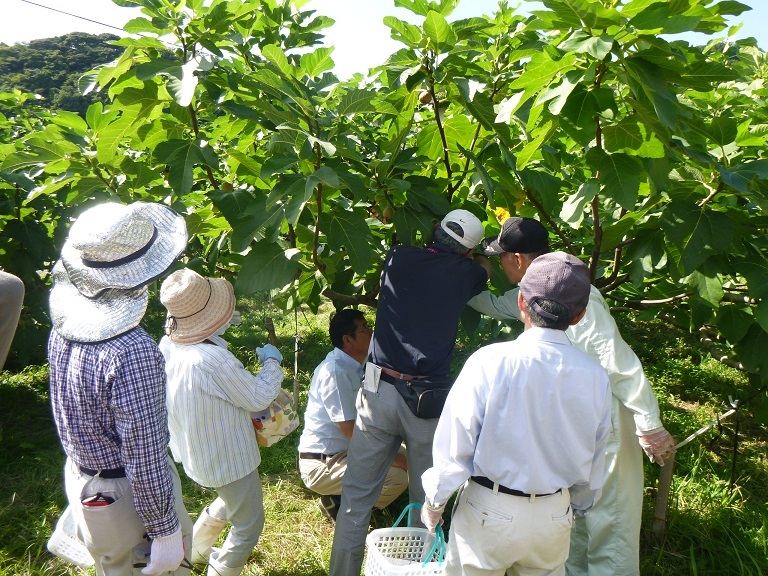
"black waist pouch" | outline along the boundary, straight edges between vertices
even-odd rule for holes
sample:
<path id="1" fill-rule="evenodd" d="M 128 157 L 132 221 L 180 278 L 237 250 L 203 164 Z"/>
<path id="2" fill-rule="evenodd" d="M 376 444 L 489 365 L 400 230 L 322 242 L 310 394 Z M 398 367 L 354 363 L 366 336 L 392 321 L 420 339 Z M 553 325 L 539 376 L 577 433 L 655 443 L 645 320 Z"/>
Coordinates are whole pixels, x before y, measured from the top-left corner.
<path id="1" fill-rule="evenodd" d="M 420 418 L 426 419 L 439 418 L 452 384 L 451 380 L 439 381 L 422 379 L 407 381 L 396 378 L 387 378 L 382 374 L 383 379 L 393 384 L 398 392 L 402 397 L 413 414 Z"/>

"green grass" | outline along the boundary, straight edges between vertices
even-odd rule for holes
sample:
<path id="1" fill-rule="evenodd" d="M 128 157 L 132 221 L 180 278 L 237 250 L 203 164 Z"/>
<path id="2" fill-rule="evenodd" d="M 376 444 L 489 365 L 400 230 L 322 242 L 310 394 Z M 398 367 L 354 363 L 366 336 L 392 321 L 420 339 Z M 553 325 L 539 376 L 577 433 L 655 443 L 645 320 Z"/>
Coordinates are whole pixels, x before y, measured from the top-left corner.
<path id="1" fill-rule="evenodd" d="M 646 491 L 640 572 L 644 575 L 747 575 L 768 574 L 768 463 L 765 427 L 749 417 L 748 408 L 740 412 L 738 449 L 733 488 L 731 484 L 735 419 L 726 421 L 678 453 L 664 539 L 656 542 L 650 533 L 659 468 L 646 463 Z M 76 575 L 84 573 L 49 554 L 44 546 L 65 503 L 62 474 L 64 456 L 54 429 L 48 398 L 47 368 L 31 366 L 18 374 L 0 373 L 0 513 L 0 576 Z M 624 317 L 620 322 L 622 333 L 640 356 L 657 392 L 666 425 L 678 439 L 686 436 L 728 408 L 728 397 L 746 398 L 752 389 L 746 376 L 715 361 L 687 334 L 658 322 L 636 322 Z M 334 530 L 318 510 L 315 497 L 303 487 L 295 465 L 299 431 L 272 447 L 263 450 L 260 471 L 265 493 L 266 527 L 244 575 L 317 576 L 326 574 Z M 331 348 L 326 331 L 331 307 L 324 307 L 318 313 L 281 314 L 265 300 L 249 300 L 239 304 L 244 323 L 227 334 L 233 351 L 248 366 L 255 368 L 254 347 L 267 341 L 266 317 L 273 317 L 286 369 L 284 388 L 291 390 L 294 382 L 294 323 L 298 320 L 300 400 L 304 403 L 313 368 Z M 454 366 L 457 370 L 465 358 L 480 345 L 513 336 L 518 328 L 512 325 L 500 333 L 495 325 L 487 322 L 478 335 L 460 334 Z M 182 474 L 185 505 L 193 518 L 214 496 L 214 491 L 195 485 Z M 389 526 L 408 499 L 403 495 L 390 509 L 373 513 L 373 527 Z M 159 338 L 163 312 L 154 299 L 147 320 L 150 333 Z M 374 311 L 363 309 L 373 321 Z"/>

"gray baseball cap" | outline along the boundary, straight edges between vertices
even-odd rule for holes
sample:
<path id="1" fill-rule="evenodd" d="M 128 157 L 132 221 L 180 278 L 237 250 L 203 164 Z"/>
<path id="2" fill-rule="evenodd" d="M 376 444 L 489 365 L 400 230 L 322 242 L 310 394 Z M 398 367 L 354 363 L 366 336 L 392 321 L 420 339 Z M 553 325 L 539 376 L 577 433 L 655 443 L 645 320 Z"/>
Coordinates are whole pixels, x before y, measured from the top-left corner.
<path id="1" fill-rule="evenodd" d="M 574 317 L 586 308 L 589 299 L 590 289 L 590 275 L 588 267 L 576 257 L 564 252 L 558 251 L 545 254 L 535 258 L 528 268 L 520 284 L 520 292 L 527 305 L 541 316 L 553 320 L 565 320 L 542 309 L 539 304 L 539 300 L 549 300 L 559 303 L 568 310 L 568 321 Z"/>

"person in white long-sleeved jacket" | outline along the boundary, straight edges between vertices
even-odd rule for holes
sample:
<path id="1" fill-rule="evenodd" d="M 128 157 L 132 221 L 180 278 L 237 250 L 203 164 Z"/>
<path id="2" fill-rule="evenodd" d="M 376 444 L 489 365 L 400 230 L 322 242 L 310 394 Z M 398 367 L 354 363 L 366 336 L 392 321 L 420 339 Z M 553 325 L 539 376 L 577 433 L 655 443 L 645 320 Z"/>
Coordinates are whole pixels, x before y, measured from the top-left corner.
<path id="1" fill-rule="evenodd" d="M 446 571 L 447 576 L 513 573 L 563 575 L 574 510 L 582 516 L 598 500 L 603 480 L 604 450 L 610 427 L 610 389 L 606 372 L 596 361 L 574 347 L 565 335 L 564 328 L 581 320 L 589 295 L 589 270 L 579 259 L 562 252 L 554 252 L 538 259 L 523 281 L 520 300 L 526 331 L 514 341 L 494 344 L 479 349 L 468 359 L 449 394 L 436 431 L 433 447 L 433 467 L 422 475 L 426 498 L 421 517 L 428 529 L 435 526 L 450 495 L 465 482 L 452 516 Z"/>
<path id="2" fill-rule="evenodd" d="M 651 460 L 662 465 L 673 449 L 674 441 L 662 424 L 657 400 L 639 359 L 623 339 L 604 299 L 598 289 L 592 285 L 584 318 L 577 324 L 568 328 L 566 335 L 575 346 L 599 361 L 609 374 L 612 393 L 612 429 L 606 446 L 603 496 L 582 521 L 577 522 L 571 534 L 571 549 L 566 568 L 569 576 L 639 576 L 639 542 L 642 511 L 643 481 L 642 448 Z M 499 255 L 502 268 L 511 282 L 518 283 L 537 256 L 548 251 L 548 232 L 537 220 L 513 217 L 505 222 L 498 237 L 483 241 L 483 250 L 488 255 Z M 484 314 L 497 319 L 521 319 L 517 302 L 519 289 L 513 289 L 498 297 L 486 291 L 468 301 L 468 305 Z"/>
<path id="3" fill-rule="evenodd" d="M 171 451 L 175 460 L 181 462 L 187 475 L 200 485 L 216 489 L 218 497 L 199 515 L 193 530 L 191 559 L 193 563 L 208 563 L 208 576 L 239 576 L 263 530 L 264 521 L 263 496 L 258 470 L 261 458 L 250 413 L 267 409 L 278 395 L 284 374 L 280 364 L 283 355 L 272 345 L 256 350 L 263 367 L 257 375 L 251 374 L 227 348 L 227 344 L 220 336 L 229 324 L 235 309 L 233 286 L 225 279 L 203 277 L 188 268 L 172 273 L 162 285 L 160 297 L 168 312 L 165 336 L 159 344 L 166 363 L 168 420 Z M 228 522 L 231 528 L 221 549 L 212 547 Z"/>

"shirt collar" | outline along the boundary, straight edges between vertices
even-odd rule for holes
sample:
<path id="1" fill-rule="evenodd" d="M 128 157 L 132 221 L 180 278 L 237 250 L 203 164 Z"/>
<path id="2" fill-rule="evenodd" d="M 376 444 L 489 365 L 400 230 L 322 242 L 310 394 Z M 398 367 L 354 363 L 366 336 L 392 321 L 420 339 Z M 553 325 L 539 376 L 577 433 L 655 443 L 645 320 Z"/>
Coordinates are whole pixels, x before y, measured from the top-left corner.
<path id="1" fill-rule="evenodd" d="M 546 342 L 557 344 L 565 344 L 572 345 L 564 330 L 539 327 L 534 326 L 524 331 L 517 339 Z"/>
<path id="2" fill-rule="evenodd" d="M 342 350 L 336 347 L 330 353 L 340 362 L 347 365 L 351 368 L 361 368 L 365 362 L 362 363 L 357 361 L 356 359 L 352 357 Z"/>
<path id="3" fill-rule="evenodd" d="M 436 251 L 444 253 L 452 253 L 452 250 L 446 245 L 439 242 L 433 242 L 428 248 L 433 250 Z"/>

